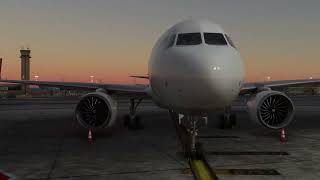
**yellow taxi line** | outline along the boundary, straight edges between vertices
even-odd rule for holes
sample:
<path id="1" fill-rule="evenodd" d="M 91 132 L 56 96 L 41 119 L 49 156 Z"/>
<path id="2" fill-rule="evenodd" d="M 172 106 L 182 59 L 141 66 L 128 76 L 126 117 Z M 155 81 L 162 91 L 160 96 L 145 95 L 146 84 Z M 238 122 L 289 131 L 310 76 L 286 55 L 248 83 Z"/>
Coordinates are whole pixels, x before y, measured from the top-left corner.
<path id="1" fill-rule="evenodd" d="M 216 176 L 211 169 L 204 161 L 205 160 L 191 160 L 190 164 L 192 169 L 193 169 L 194 174 L 196 179 L 199 180 L 216 180 L 217 178 Z"/>

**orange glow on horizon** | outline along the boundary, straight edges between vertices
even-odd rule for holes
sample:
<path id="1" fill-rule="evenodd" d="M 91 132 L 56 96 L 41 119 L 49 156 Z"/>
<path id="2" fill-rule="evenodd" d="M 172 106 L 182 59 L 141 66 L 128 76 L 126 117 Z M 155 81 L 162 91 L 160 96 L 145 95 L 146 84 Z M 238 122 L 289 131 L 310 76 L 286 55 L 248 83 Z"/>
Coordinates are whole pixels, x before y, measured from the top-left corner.
<path id="1" fill-rule="evenodd" d="M 79 2 L 75 4 L 68 1 L 55 1 L 45 0 L 32 2 L 20 0 L 1 1 L 0 12 L 0 19 L 1 29 L 0 58 L 3 58 L 2 78 L 11 79 L 20 79 L 20 68 L 19 51 L 21 46 L 30 47 L 31 51 L 31 78 L 38 74 L 39 80 L 58 81 L 71 81 L 90 82 L 89 76 L 94 75 L 97 80 L 113 83 L 131 83 L 135 82 L 129 75 L 145 75 L 148 70 L 148 61 L 152 48 L 159 37 L 171 26 L 181 21 L 189 18 L 210 20 L 220 25 L 229 34 L 241 53 L 245 61 L 246 73 L 245 81 L 263 81 L 266 76 L 270 76 L 271 80 L 294 79 L 306 79 L 311 76 L 315 78 L 320 77 L 318 54 L 320 40 L 318 33 L 320 29 L 319 16 L 319 1 L 308 2 L 298 1 L 290 3 L 275 1 L 264 3 L 257 1 L 246 3 L 239 1 L 223 1 L 219 2 L 204 0 L 187 2 L 182 0 L 175 2 L 150 1 L 146 2 L 130 1 L 126 2 L 113 0 L 107 1 L 96 0 Z"/>

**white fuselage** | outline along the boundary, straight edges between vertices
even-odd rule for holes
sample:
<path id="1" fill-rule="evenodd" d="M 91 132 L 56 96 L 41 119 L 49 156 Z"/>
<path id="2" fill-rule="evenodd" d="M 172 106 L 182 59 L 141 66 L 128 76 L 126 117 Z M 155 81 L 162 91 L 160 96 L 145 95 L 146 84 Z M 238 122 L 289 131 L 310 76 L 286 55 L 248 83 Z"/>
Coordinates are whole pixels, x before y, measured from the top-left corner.
<path id="1" fill-rule="evenodd" d="M 231 46 L 229 41 L 227 45 L 217 45 L 207 44 L 204 38 L 204 33 L 218 33 L 227 36 L 221 27 L 208 21 L 202 21 L 189 20 L 180 23 L 172 27 L 159 38 L 152 52 L 149 64 L 149 74 L 151 93 L 154 101 L 161 107 L 184 113 L 200 113 L 213 111 L 221 109 L 231 104 L 234 99 L 238 96 L 244 76 L 244 72 L 243 61 L 237 49 Z M 188 33 L 201 33 L 201 43 L 194 45 L 182 45 L 177 43 L 180 34 L 185 34 Z"/>

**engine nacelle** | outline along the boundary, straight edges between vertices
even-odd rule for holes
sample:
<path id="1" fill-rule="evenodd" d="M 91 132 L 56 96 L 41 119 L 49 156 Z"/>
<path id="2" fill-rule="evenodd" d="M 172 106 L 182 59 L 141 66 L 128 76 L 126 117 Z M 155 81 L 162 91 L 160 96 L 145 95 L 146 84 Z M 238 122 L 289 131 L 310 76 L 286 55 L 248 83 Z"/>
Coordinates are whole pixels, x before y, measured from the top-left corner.
<path id="1" fill-rule="evenodd" d="M 95 92 L 84 95 L 79 102 L 76 107 L 75 114 L 75 116 L 77 120 L 83 127 L 88 128 L 96 128 L 109 127 L 113 125 L 114 125 L 116 119 L 117 113 L 117 103 L 108 94 L 101 92 Z"/>
<path id="2" fill-rule="evenodd" d="M 248 108 L 250 116 L 254 121 L 259 123 L 268 128 L 274 129 L 278 129 L 286 127 L 288 125 L 292 122 L 295 110 L 294 105 L 290 98 L 282 92 L 269 90 L 260 92 L 252 99 L 247 103 Z"/>

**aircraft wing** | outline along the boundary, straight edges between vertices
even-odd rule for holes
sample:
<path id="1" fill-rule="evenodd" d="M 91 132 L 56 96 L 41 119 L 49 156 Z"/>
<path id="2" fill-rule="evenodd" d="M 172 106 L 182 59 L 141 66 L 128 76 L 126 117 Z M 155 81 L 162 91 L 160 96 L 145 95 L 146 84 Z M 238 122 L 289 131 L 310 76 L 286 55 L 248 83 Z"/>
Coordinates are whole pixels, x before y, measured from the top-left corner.
<path id="1" fill-rule="evenodd" d="M 254 93 L 257 92 L 262 89 L 267 88 L 272 88 L 270 89 L 279 88 L 293 87 L 304 86 L 315 86 L 320 85 L 320 79 L 305 79 L 303 80 L 289 80 L 271 81 L 263 82 L 245 83 L 243 84 L 240 92 L 240 96 L 242 94 Z"/>
<path id="2" fill-rule="evenodd" d="M 149 76 L 142 76 L 132 75 L 134 76 L 130 76 L 130 77 L 144 79 L 149 79 Z"/>
<path id="3" fill-rule="evenodd" d="M 131 95 L 142 96 L 149 96 L 147 92 L 148 85 L 133 85 L 113 84 L 108 84 L 92 83 L 72 82 L 64 82 L 44 81 L 39 81 L 19 80 L 0 80 L 0 82 L 14 83 L 30 85 L 36 85 L 40 87 L 55 87 L 65 89 L 83 89 L 92 90 L 101 89 L 99 88 L 106 90 L 108 93 L 113 94 Z"/>

